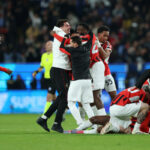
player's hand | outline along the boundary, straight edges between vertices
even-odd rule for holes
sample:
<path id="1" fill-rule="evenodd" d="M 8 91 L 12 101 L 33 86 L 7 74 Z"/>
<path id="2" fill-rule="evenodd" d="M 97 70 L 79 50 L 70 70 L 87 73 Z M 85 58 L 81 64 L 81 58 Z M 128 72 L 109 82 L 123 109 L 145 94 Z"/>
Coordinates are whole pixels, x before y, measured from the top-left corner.
<path id="1" fill-rule="evenodd" d="M 6 73 L 9 75 L 12 74 L 13 71 L 12 71 L 9 69 L 8 68 Z"/>
<path id="2" fill-rule="evenodd" d="M 33 71 L 32 75 L 35 79 L 37 73 L 35 71 L 34 73 Z"/>
<path id="3" fill-rule="evenodd" d="M 52 35 L 53 37 L 56 32 L 52 30 L 50 32 L 51 37 Z"/>

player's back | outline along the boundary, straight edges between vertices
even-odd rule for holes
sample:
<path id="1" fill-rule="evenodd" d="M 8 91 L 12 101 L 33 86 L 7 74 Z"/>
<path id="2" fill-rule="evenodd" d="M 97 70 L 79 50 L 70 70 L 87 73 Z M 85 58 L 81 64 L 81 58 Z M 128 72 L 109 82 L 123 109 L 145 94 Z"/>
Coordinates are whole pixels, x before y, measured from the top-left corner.
<path id="1" fill-rule="evenodd" d="M 146 93 L 145 92 L 143 89 L 139 89 L 134 86 L 135 87 L 131 87 L 124 90 L 117 95 L 112 101 L 111 105 L 112 105 L 114 104 L 123 106 L 127 104 L 134 103 L 138 102 L 139 100 L 144 101 Z"/>
<path id="2" fill-rule="evenodd" d="M 72 69 L 73 75 L 75 80 L 80 79 L 87 79 L 91 78 L 89 69 L 90 61 L 90 51 L 85 49 L 87 49 L 87 48 L 83 46 L 79 46 L 78 48 L 72 48 L 71 55 Z"/>

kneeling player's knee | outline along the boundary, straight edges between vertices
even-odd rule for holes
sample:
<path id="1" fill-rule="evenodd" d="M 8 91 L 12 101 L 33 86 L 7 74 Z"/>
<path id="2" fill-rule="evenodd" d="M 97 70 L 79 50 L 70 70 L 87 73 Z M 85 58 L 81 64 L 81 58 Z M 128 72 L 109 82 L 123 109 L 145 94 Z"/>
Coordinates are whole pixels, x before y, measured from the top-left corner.
<path id="1" fill-rule="evenodd" d="M 142 110 L 149 111 L 149 105 L 145 103 L 142 103 L 141 108 Z"/>

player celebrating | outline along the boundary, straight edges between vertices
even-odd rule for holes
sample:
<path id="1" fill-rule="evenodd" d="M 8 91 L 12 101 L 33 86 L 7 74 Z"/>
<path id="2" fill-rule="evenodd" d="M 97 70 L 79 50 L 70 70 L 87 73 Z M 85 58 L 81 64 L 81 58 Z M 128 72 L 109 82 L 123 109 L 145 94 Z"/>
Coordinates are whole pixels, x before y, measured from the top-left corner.
<path id="1" fill-rule="evenodd" d="M 53 48 L 53 62 L 50 74 L 52 79 L 53 80 L 56 87 L 57 92 L 58 90 L 58 95 L 56 99 L 44 115 L 41 116 L 37 121 L 38 124 L 43 127 L 46 131 L 50 131 L 47 125 L 47 119 L 51 117 L 53 113 L 57 110 L 57 111 L 54 123 L 52 127 L 52 130 L 62 133 L 63 133 L 63 129 L 61 125 L 63 119 L 63 114 L 67 106 L 67 94 L 70 81 L 70 76 L 71 66 L 70 61 L 68 55 L 67 55 L 63 53 L 59 50 L 61 42 L 55 38 L 54 37 Z M 61 36 L 65 36 L 66 34 L 70 33 L 70 29 L 71 27 L 67 19 L 59 19 L 57 23 L 57 27 L 54 27 L 54 31 Z"/>
<path id="2" fill-rule="evenodd" d="M 56 99 L 55 91 L 56 91 L 55 87 L 51 78 L 50 77 L 50 70 L 52 66 L 53 59 L 52 48 L 52 41 L 48 41 L 47 43 L 46 41 L 45 48 L 46 52 L 42 54 L 40 68 L 39 66 L 38 70 L 33 72 L 32 76 L 35 78 L 37 74 L 43 70 L 44 67 L 45 70 L 44 75 L 46 86 L 48 90 L 46 104 L 44 110 L 44 114 L 47 111 L 51 104 L 51 101 Z"/>
<path id="3" fill-rule="evenodd" d="M 12 74 L 13 70 L 12 72 L 11 70 L 0 66 L 0 71 L 2 71 L 8 74 L 8 75 Z"/>
<path id="4" fill-rule="evenodd" d="M 100 56 L 102 59 L 104 63 L 105 67 L 105 89 L 109 94 L 111 97 L 112 100 L 116 95 L 116 87 L 114 79 L 112 75 L 111 74 L 108 63 L 109 62 L 109 58 L 112 51 L 112 47 L 109 41 L 108 41 L 110 30 L 107 26 L 100 26 L 102 27 L 98 28 L 98 39 L 101 45 L 99 49 Z"/>
<path id="5" fill-rule="evenodd" d="M 89 121 L 89 125 L 83 122 L 83 121 L 80 115 L 79 111 L 76 106 L 76 101 L 80 102 L 81 103 L 89 118 L 93 117 L 95 115 L 94 114 L 90 105 L 93 101 L 92 86 L 90 73 L 89 69 L 90 61 L 90 51 L 92 44 L 93 37 L 93 33 L 90 34 L 90 39 L 86 44 L 82 45 L 81 46 L 82 42 L 81 39 L 79 36 L 75 36 L 71 37 L 70 46 L 72 47 L 65 47 L 64 42 L 65 44 L 65 38 L 64 38 L 60 47 L 60 50 L 65 53 L 69 55 L 71 58 L 72 65 L 73 81 L 71 81 L 71 82 L 68 93 L 68 105 L 71 112 L 76 121 L 79 126 L 76 130 L 80 130 L 88 127 L 93 124 L 91 124 Z"/>
<path id="6" fill-rule="evenodd" d="M 106 115 L 106 113 L 101 99 L 100 98 L 100 92 L 104 87 L 104 65 L 102 61 L 99 56 L 98 47 L 96 42 L 96 38 L 95 35 L 94 35 L 92 43 L 92 47 L 90 51 L 90 71 L 93 81 L 93 89 L 94 103 L 92 104 L 91 105 L 95 115 Z M 83 38 L 89 38 L 89 36 L 87 35 L 89 28 L 87 24 L 81 23 L 82 24 L 78 24 L 77 28 L 77 32 L 81 34 L 79 35 L 85 35 L 81 37 Z"/>

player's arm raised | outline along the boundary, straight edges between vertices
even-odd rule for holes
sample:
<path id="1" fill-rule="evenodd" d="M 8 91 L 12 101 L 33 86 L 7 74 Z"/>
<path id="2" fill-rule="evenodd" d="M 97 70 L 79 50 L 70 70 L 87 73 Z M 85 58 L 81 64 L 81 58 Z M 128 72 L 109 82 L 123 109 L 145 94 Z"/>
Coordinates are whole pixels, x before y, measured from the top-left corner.
<path id="1" fill-rule="evenodd" d="M 67 39 L 68 38 L 64 37 L 62 42 L 60 46 L 60 51 L 68 55 L 72 55 L 70 53 L 70 48 L 69 47 L 65 47 Z"/>

